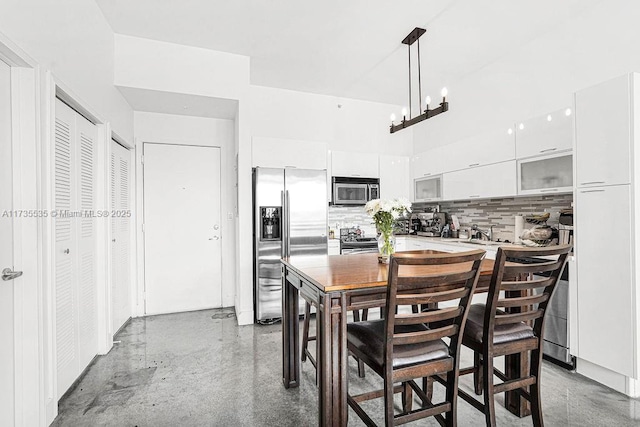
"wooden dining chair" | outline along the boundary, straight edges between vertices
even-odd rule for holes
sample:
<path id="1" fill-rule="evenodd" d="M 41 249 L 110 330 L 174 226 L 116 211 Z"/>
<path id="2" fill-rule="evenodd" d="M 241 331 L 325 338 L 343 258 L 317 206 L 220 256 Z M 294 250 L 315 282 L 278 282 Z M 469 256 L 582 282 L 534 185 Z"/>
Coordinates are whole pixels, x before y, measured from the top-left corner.
<path id="1" fill-rule="evenodd" d="M 468 252 L 450 254 L 446 253 L 436 254 L 420 251 L 403 252 L 392 256 L 390 260 L 384 319 L 347 324 L 347 343 L 350 351 L 383 378 L 384 389 L 347 397 L 348 404 L 368 427 L 376 425 L 359 403 L 366 400 L 383 397 L 385 404 L 385 425 L 397 425 L 434 415 L 442 425 L 456 426 L 457 380 L 461 339 L 470 301 L 478 280 L 480 265 L 485 253 L 482 249 Z M 445 402 L 434 404 L 414 380 L 436 375 L 446 375 Z M 410 306 L 442 303 L 453 300 L 453 306 L 415 313 Z M 394 393 L 402 392 L 402 412 L 395 415 L 394 402 Z M 413 391 L 421 401 L 421 407 L 413 410 Z M 430 328 L 425 325 L 434 323 L 438 326 Z M 442 338 L 450 338 L 448 345 Z"/>
<path id="2" fill-rule="evenodd" d="M 460 397 L 485 414 L 486 426 L 496 426 L 495 415 L 494 394 L 515 390 L 531 403 L 533 426 L 543 426 L 543 418 L 540 393 L 543 335 L 546 309 L 566 262 L 572 246 L 565 245 L 560 246 L 537 248 L 521 248 L 511 247 L 499 248 L 497 254 L 486 304 L 474 304 L 470 308 L 462 343 L 474 351 L 474 367 L 462 370 L 460 375 L 474 373 L 474 386 L 476 394 L 484 394 L 484 404 L 462 390 L 459 391 Z M 521 378 L 510 378 L 502 372 L 494 368 L 494 357 L 518 354 L 531 351 L 530 364 L 528 375 Z M 541 263 L 525 264 L 515 262 L 517 259 L 543 257 L 548 260 Z M 494 375 L 504 382 L 494 385 Z M 505 297 L 499 296 L 503 290 Z"/>

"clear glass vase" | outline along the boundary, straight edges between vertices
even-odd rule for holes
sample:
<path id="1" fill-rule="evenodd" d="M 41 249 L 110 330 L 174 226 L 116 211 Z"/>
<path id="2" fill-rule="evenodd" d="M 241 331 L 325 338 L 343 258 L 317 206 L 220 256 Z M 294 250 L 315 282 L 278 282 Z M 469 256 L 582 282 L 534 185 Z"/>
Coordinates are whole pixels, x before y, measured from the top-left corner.
<path id="1" fill-rule="evenodd" d="M 393 234 L 388 234 L 382 233 L 377 237 L 378 249 L 379 254 L 378 257 L 379 262 L 382 263 L 388 264 L 391 256 L 395 251 L 396 239 Z"/>

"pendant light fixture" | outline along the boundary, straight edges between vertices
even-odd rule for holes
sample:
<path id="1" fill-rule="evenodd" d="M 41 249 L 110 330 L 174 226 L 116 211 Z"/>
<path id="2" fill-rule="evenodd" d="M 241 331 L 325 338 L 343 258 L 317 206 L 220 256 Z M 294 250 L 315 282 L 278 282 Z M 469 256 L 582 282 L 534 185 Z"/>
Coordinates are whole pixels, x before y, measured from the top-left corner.
<path id="1" fill-rule="evenodd" d="M 419 39 L 427 30 L 417 27 L 412 31 L 401 41 L 408 46 L 409 60 L 409 109 L 403 108 L 401 114 L 401 121 L 397 124 L 394 123 L 396 119 L 395 113 L 391 115 L 390 133 L 394 133 L 444 112 L 448 111 L 448 103 L 446 99 L 448 92 L 446 86 L 441 90 L 442 101 L 439 106 L 435 108 L 431 108 L 431 100 L 430 96 L 426 96 L 424 104 L 424 108 L 423 112 L 415 117 L 412 117 L 412 107 L 411 68 L 411 45 L 417 41 L 418 83 L 418 95 L 420 100 L 422 100 L 420 52 L 420 44 Z"/>

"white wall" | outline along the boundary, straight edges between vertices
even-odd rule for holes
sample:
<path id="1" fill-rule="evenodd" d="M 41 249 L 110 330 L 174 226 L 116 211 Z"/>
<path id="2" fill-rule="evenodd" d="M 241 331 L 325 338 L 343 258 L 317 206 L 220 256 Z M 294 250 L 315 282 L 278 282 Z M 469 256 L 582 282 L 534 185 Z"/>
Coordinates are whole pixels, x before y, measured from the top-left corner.
<path id="1" fill-rule="evenodd" d="M 234 306 L 235 285 L 235 170 L 233 166 L 235 162 L 235 121 L 227 120 L 141 112 L 134 112 L 135 137 L 138 144 L 149 142 L 220 147 L 221 151 L 221 210 L 222 280 L 222 302 L 225 307 Z"/>
<path id="2" fill-rule="evenodd" d="M 505 56 L 461 80 L 452 82 L 448 85 L 450 106 L 449 112 L 413 127 L 415 153 L 437 146 L 448 144 L 472 135 L 509 127 L 515 122 L 524 120 L 572 105 L 574 92 L 597 83 L 634 71 L 640 71 L 640 55 L 638 54 L 640 3 L 621 0 L 613 0 L 599 3 L 561 26 L 552 29 L 516 51 Z"/>
<path id="3" fill-rule="evenodd" d="M 78 101 L 99 115 L 101 120 L 111 122 L 111 129 L 127 141 L 132 142 L 133 128 L 133 118 L 132 109 L 113 85 L 114 55 L 114 34 L 94 1 L 78 0 L 67 0 L 63 2 L 30 0 L 3 0 L 0 16 L 0 30 L 13 42 L 19 46 L 38 62 L 46 70 L 51 70 L 53 74 L 79 97 Z"/>
<path id="4" fill-rule="evenodd" d="M 383 154 L 412 155 L 413 130 L 410 128 L 394 134 L 389 134 L 389 115 L 396 110 L 400 110 L 399 106 L 280 89 L 252 85 L 250 89 L 251 130 L 252 136 L 279 138 L 306 141 L 326 142 L 330 150 L 362 152 L 375 152 Z"/>

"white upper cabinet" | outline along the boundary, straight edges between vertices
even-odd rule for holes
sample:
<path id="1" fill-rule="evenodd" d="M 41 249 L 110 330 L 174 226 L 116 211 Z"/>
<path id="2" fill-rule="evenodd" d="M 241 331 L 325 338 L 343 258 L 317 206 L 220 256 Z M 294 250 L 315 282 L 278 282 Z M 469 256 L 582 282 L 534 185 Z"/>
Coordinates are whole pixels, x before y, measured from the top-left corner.
<path id="1" fill-rule="evenodd" d="M 374 153 L 331 151 L 331 176 L 349 177 L 379 178 L 378 159 L 378 154 Z"/>
<path id="2" fill-rule="evenodd" d="M 327 169 L 327 148 L 326 143 L 313 141 L 303 141 L 261 137 L 253 137 L 252 142 L 252 167 L 262 167 L 281 168 L 290 167 L 302 169 Z"/>
<path id="3" fill-rule="evenodd" d="M 576 109 L 576 183 L 578 187 L 623 184 L 630 183 L 631 157 L 631 100 L 630 76 L 623 76 L 577 92 L 575 97 Z"/>
<path id="4" fill-rule="evenodd" d="M 516 155 L 517 159 L 535 156 L 555 153 L 572 149 L 573 145 L 574 113 L 570 107 L 556 111 L 518 123 L 515 128 L 516 142 Z"/>
<path id="5" fill-rule="evenodd" d="M 428 202 L 437 201 L 442 199 L 442 175 L 434 175 L 421 178 L 416 178 L 413 182 L 413 194 L 412 202 Z"/>
<path id="6" fill-rule="evenodd" d="M 514 132 L 509 133 L 506 127 L 503 129 L 471 137 L 447 146 L 446 159 L 445 164 L 447 169 L 442 172 L 466 169 L 515 159 L 515 139 Z"/>
<path id="7" fill-rule="evenodd" d="M 440 174 L 448 169 L 447 166 L 447 160 L 445 156 L 447 152 L 447 146 L 442 146 L 414 155 L 411 159 L 411 179 L 413 180 Z"/>
<path id="8" fill-rule="evenodd" d="M 382 199 L 401 198 L 410 199 L 410 182 L 409 157 L 401 156 L 380 155 L 379 160 L 380 195 Z"/>
<path id="9" fill-rule="evenodd" d="M 573 192 L 573 159 L 572 152 L 566 152 L 544 156 L 539 156 L 518 160 L 518 194 L 523 195 L 527 194 L 560 193 Z"/>
<path id="10" fill-rule="evenodd" d="M 498 163 L 490 165 L 475 167 L 443 174 L 443 200 L 477 199 L 495 197 L 507 197 L 516 195 L 516 161 L 511 161 Z"/>

